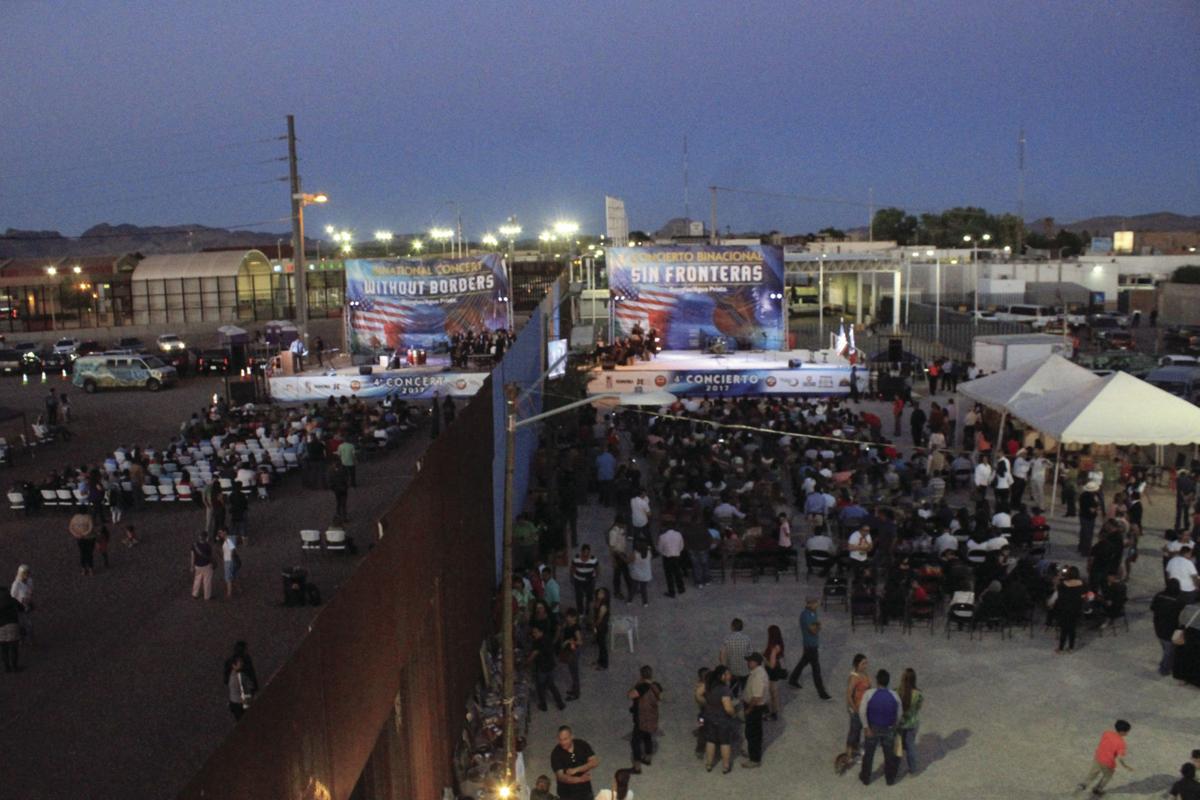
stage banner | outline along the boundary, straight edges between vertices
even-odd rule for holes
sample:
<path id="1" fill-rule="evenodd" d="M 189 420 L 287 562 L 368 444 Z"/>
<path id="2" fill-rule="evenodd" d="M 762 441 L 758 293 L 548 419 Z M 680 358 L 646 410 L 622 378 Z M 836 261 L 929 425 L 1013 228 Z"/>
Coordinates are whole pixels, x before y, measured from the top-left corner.
<path id="1" fill-rule="evenodd" d="M 710 349 L 717 341 L 726 349 L 784 349 L 785 338 L 783 309 L 784 263 L 781 248 L 761 245 L 704 245 L 607 248 L 606 263 L 613 302 L 615 336 L 628 336 L 635 323 L 646 329 L 656 327 L 667 350 Z"/>
<path id="2" fill-rule="evenodd" d="M 443 347 L 452 334 L 504 328 L 507 324 L 508 283 L 502 256 L 493 253 L 477 257 L 428 261 L 413 259 L 350 259 L 345 261 L 348 342 L 351 352 L 358 355 L 377 355 L 397 349 L 418 348 L 434 351 Z"/>
<path id="3" fill-rule="evenodd" d="M 622 369 L 613 371 L 593 372 L 587 387 L 588 394 L 653 392 L 666 391 L 678 396 L 696 395 L 722 397 L 776 395 L 849 396 L 852 377 L 858 385 L 859 392 L 865 394 L 868 389 L 868 375 L 866 370 L 837 365 L 821 365 L 795 369 L 685 370 Z"/>
<path id="4" fill-rule="evenodd" d="M 389 395 L 404 400 L 428 399 L 436 396 L 469 397 L 479 392 L 489 373 L 432 372 L 418 373 L 399 371 L 388 371 L 367 376 L 347 374 L 273 377 L 268 380 L 272 400 L 279 402 L 321 402 L 330 397 L 352 396 L 381 399 Z"/>

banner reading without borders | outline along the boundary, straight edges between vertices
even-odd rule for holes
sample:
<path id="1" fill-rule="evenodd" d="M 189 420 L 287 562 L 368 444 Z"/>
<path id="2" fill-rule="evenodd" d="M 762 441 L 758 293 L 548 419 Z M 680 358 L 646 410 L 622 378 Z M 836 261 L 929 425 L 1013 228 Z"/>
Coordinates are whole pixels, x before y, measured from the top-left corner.
<path id="1" fill-rule="evenodd" d="M 729 349 L 783 349 L 785 339 L 782 303 L 784 279 L 783 253 L 779 247 L 759 245 L 669 246 L 609 248 L 606 253 L 610 290 L 613 296 L 615 335 L 628 336 L 636 322 L 645 330 L 654 326 L 667 349 L 705 349 L 719 336 Z"/>
<path id="2" fill-rule="evenodd" d="M 373 355 L 398 349 L 419 348 L 431 350 L 448 340 L 451 334 L 504 328 L 507 323 L 507 299 L 510 295 L 502 257 L 493 253 L 477 257 L 428 261 L 416 259 L 350 259 L 345 262 L 347 302 L 346 307 L 351 353 Z"/>

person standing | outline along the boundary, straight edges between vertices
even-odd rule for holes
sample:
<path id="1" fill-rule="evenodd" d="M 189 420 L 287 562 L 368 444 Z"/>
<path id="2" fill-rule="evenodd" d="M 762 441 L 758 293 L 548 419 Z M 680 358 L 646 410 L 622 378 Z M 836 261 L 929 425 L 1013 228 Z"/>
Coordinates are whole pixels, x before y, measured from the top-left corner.
<path id="1" fill-rule="evenodd" d="M 630 520 L 634 542 L 644 541 L 648 544 L 650 540 L 650 532 L 649 528 L 651 511 L 648 495 L 645 489 L 641 487 L 631 498 L 629 502 L 630 508 Z"/>
<path id="2" fill-rule="evenodd" d="M 580 697 L 579 651 L 583 644 L 583 639 L 579 613 L 575 608 L 569 608 L 566 612 L 559 645 L 559 660 L 566 664 L 571 680 L 571 686 L 566 695 L 566 701 L 574 701 Z"/>
<path id="3" fill-rule="evenodd" d="M 599 760 L 591 747 L 584 739 L 574 739 L 572 729 L 565 725 L 559 728 L 556 745 L 551 755 L 551 765 L 557 781 L 557 790 L 561 800 L 593 800 L 593 790 L 590 782 L 591 772 L 599 766 Z"/>
<path id="4" fill-rule="evenodd" d="M 846 740 L 845 758 L 849 759 L 853 758 L 860 745 L 863 729 L 863 723 L 859 713 L 859 707 L 864 696 L 870 688 L 870 679 L 867 673 L 868 660 L 866 656 L 860 653 L 855 655 L 852 661 L 852 671 L 849 676 L 845 697 L 847 710 L 849 717 L 849 729 Z"/>
<path id="5" fill-rule="evenodd" d="M 229 707 L 232 714 L 236 720 L 240 720 L 245 710 L 249 708 L 250 702 L 256 688 L 252 679 L 245 671 L 243 657 L 235 655 L 230 664 L 226 679 Z"/>
<path id="6" fill-rule="evenodd" d="M 256 689 L 259 684 L 253 661 L 248 651 L 248 644 L 244 641 L 240 640 L 235 643 L 231 656 L 224 663 L 223 671 L 224 681 L 227 685 L 235 660 L 241 659 L 242 665 L 242 671 Z"/>
<path id="7" fill-rule="evenodd" d="M 292 358 L 292 362 L 293 372 L 298 374 L 304 371 L 303 359 L 305 354 L 305 349 L 304 344 L 301 338 L 297 337 L 290 344 L 288 348 Z"/>
<path id="8" fill-rule="evenodd" d="M 1022 501 L 1024 493 L 1030 478 L 1033 458 L 1031 449 L 1025 447 L 1014 459 L 1012 465 L 1012 484 L 1009 499 L 1010 508 L 1017 508 Z"/>
<path id="9" fill-rule="evenodd" d="M 441 424 L 441 416 L 437 396 L 435 394 L 431 401 L 430 420 L 430 429 L 431 439 L 436 440 L 439 436 Z"/>
<path id="10" fill-rule="evenodd" d="M 712 536 L 707 526 L 702 519 L 695 518 L 685 523 L 683 532 L 684 542 L 691 565 L 694 584 L 695 588 L 702 588 L 711 582 L 710 557 L 710 551 L 715 541 Z"/>
<path id="11" fill-rule="evenodd" d="M 632 560 L 629 565 L 629 570 L 632 581 L 640 593 L 643 607 L 648 606 L 648 587 L 652 580 L 652 561 L 648 543 L 644 542 L 636 542 L 634 546 Z M 628 601 L 633 602 L 633 590 L 631 586 Z"/>
<path id="12" fill-rule="evenodd" d="M 1185 604 L 1180 600 L 1179 582 L 1174 579 L 1168 579 L 1166 588 L 1154 596 L 1151 605 L 1155 633 L 1160 643 L 1162 654 L 1158 668 L 1159 675 L 1171 675 L 1174 662 L 1174 644 L 1172 640 L 1175 631 L 1179 626 L 1179 619 Z"/>
<path id="13" fill-rule="evenodd" d="M 19 664 L 19 647 L 21 632 L 19 619 L 23 608 L 21 603 L 9 593 L 0 593 L 0 659 L 3 663 L 4 671 L 8 673 L 20 672 L 22 668 Z"/>
<path id="14" fill-rule="evenodd" d="M 1200 782 L 1196 781 L 1197 768 L 1196 763 L 1186 762 L 1180 768 L 1180 779 L 1173 784 L 1169 792 L 1169 800 L 1200 800 Z"/>
<path id="15" fill-rule="evenodd" d="M 1175 518 L 1173 527 L 1177 530 L 1188 528 L 1190 521 L 1191 510 L 1196 500 L 1197 482 L 1195 478 L 1188 469 L 1180 469 L 1177 473 L 1175 482 L 1176 492 L 1176 505 Z"/>
<path id="16" fill-rule="evenodd" d="M 1033 505 L 1039 508 L 1046 508 L 1045 497 L 1045 486 L 1051 463 L 1039 449 L 1034 455 L 1030 463 L 1028 487 L 1030 491 Z"/>
<path id="17" fill-rule="evenodd" d="M 533 670 L 535 687 L 539 710 L 545 712 L 547 708 L 545 695 L 548 690 L 555 701 L 556 707 L 561 711 L 566 707 L 554 679 L 554 675 L 558 662 L 555 651 L 553 635 L 548 634 L 545 625 L 533 624 L 530 628 L 532 644 L 528 658 Z"/>
<path id="18" fill-rule="evenodd" d="M 1078 497 L 1079 532 L 1078 537 L 1077 550 L 1080 555 L 1086 558 L 1090 555 L 1093 541 L 1096 518 L 1104 513 L 1104 502 L 1100 490 L 1100 482 L 1092 480 L 1084 485 L 1083 490 Z"/>
<path id="19" fill-rule="evenodd" d="M 918 402 L 914 402 L 912 411 L 910 415 L 909 421 L 913 445 L 921 448 L 924 444 L 924 430 L 927 419 L 927 415 Z"/>
<path id="20" fill-rule="evenodd" d="M 729 684 L 731 695 L 737 697 L 745 683 L 749 672 L 746 662 L 746 658 L 750 653 L 751 642 L 749 638 L 743 631 L 744 624 L 740 618 L 734 618 L 730 624 L 730 633 L 725 637 L 719 652 L 719 663 L 729 669 L 731 676 Z"/>
<path id="21" fill-rule="evenodd" d="M 719 750 L 724 775 L 732 770 L 732 747 L 736 725 L 736 713 L 730 688 L 731 674 L 725 666 L 718 665 L 709 672 L 706 678 L 706 686 L 702 711 L 705 746 L 704 757 L 706 771 L 712 771 Z"/>
<path id="22" fill-rule="evenodd" d="M 1053 602 L 1054 618 L 1060 629 L 1059 642 L 1055 653 L 1069 652 L 1073 652 L 1075 646 L 1077 626 L 1083 610 L 1083 594 L 1085 587 L 1077 567 L 1069 566 L 1058 580 Z"/>
<path id="23" fill-rule="evenodd" d="M 356 446 L 348 440 L 344 440 L 338 447 L 336 453 L 347 473 L 351 487 L 357 487 L 356 476 Z"/>
<path id="24" fill-rule="evenodd" d="M 876 673 L 876 688 L 867 690 L 860 702 L 858 715 L 865 735 L 864 752 L 859 778 L 864 785 L 869 785 L 871 778 L 873 759 L 876 748 L 882 746 L 885 779 L 888 786 L 895 784 L 900 760 L 896 754 L 894 741 L 902 707 L 900 698 L 893 690 L 889 689 L 890 675 L 887 670 L 881 669 Z"/>
<path id="25" fill-rule="evenodd" d="M 745 660 L 749 668 L 749 673 L 745 680 L 745 686 L 742 698 L 745 716 L 745 735 L 748 759 L 741 762 L 741 767 L 749 769 L 761 767 L 763 754 L 763 723 L 766 712 L 769 679 L 763 664 L 765 659 L 761 653 L 755 652 L 746 656 Z"/>
<path id="26" fill-rule="evenodd" d="M 202 589 L 205 600 L 211 600 L 212 595 L 213 563 L 213 552 L 206 533 L 200 533 L 191 548 L 191 567 L 193 576 L 192 597 L 198 598 Z"/>
<path id="27" fill-rule="evenodd" d="M 318 367 L 324 367 L 323 357 L 325 346 L 323 340 L 319 335 L 315 339 L 314 348 L 316 355 Z"/>
<path id="28" fill-rule="evenodd" d="M 584 543 L 571 563 L 571 577 L 576 606 L 583 615 L 589 614 L 591 600 L 595 590 L 598 567 L 598 560 L 592 555 L 590 546 Z"/>
<path id="29" fill-rule="evenodd" d="M 44 400 L 46 425 L 52 428 L 58 423 L 58 409 L 59 405 L 57 397 L 53 389 L 50 389 Z"/>
<path id="30" fill-rule="evenodd" d="M 246 534 L 246 519 L 249 508 L 247 497 L 239 485 L 235 482 L 235 486 L 229 497 L 227 504 L 229 512 L 230 531 L 237 539 L 239 545 L 249 544 Z"/>
<path id="31" fill-rule="evenodd" d="M 1177 581 L 1180 588 L 1180 600 L 1185 606 L 1195 602 L 1200 595 L 1200 574 L 1192 557 L 1193 547 L 1189 544 L 1184 544 L 1173 557 L 1168 560 L 1166 567 L 1166 577 Z"/>
<path id="32" fill-rule="evenodd" d="M 831 699 L 824 686 L 822 678 L 819 657 L 819 648 L 821 624 L 818 617 L 819 597 L 809 595 L 806 599 L 805 608 L 800 617 L 803 651 L 802 656 L 789 677 L 789 686 L 800 689 L 800 680 L 805 666 L 811 666 L 812 678 L 819 697 L 823 700 Z"/>
<path id="33" fill-rule="evenodd" d="M 784 662 L 785 650 L 781 629 L 776 625 L 770 625 L 768 629 L 767 644 L 763 652 L 764 658 L 764 667 L 769 678 L 768 697 L 769 701 L 767 719 L 771 721 L 777 721 L 779 711 L 781 707 L 779 687 L 780 682 L 788 677 L 788 673 Z"/>
<path id="34" fill-rule="evenodd" d="M 663 569 L 667 587 L 666 597 L 673 598 L 678 594 L 685 594 L 685 588 L 682 561 L 682 554 L 684 547 L 684 542 L 682 534 L 673 528 L 669 528 L 659 535 L 657 548 L 660 555 L 663 559 Z"/>
<path id="35" fill-rule="evenodd" d="M 10 588 L 10 594 L 21 606 L 18 612 L 18 618 L 20 638 L 27 639 L 32 643 L 33 635 L 31 616 L 34 606 L 33 598 L 34 590 L 34 583 L 29 566 L 23 564 L 18 567 L 13 583 Z"/>
<path id="36" fill-rule="evenodd" d="M 597 660 L 595 666 L 596 670 L 607 670 L 609 663 L 608 643 L 611 620 L 610 602 L 609 591 L 605 588 L 601 587 L 596 590 L 592 610 L 592 627 L 598 650 Z"/>
<path id="37" fill-rule="evenodd" d="M 329 489 L 335 494 L 335 512 L 333 520 L 336 523 L 345 523 L 348 518 L 347 504 L 349 487 L 349 477 L 341 461 L 335 460 L 330 469 L 328 479 Z"/>
<path id="38" fill-rule="evenodd" d="M 624 525 L 615 522 L 608 532 L 608 542 L 612 567 L 612 595 L 630 602 L 633 594 L 633 579 L 630 573 L 630 564 L 632 557 L 629 540 Z M 625 586 L 626 594 L 622 594 L 622 582 Z"/>
<path id="39" fill-rule="evenodd" d="M 1114 723 L 1114 730 L 1104 732 L 1096 749 L 1092 765 L 1083 781 L 1077 785 L 1076 792 L 1082 792 L 1090 788 L 1094 796 L 1104 795 L 1104 789 L 1112 777 L 1118 764 L 1128 770 L 1133 770 L 1124 760 L 1127 750 L 1125 740 L 1132 727 L 1127 720 L 1119 719 Z"/>
<path id="40" fill-rule="evenodd" d="M 893 401 L 892 408 L 893 422 L 894 420 L 893 431 L 893 436 L 898 439 L 901 435 L 901 425 L 905 403 L 903 395 L 898 393 Z"/>
<path id="41" fill-rule="evenodd" d="M 917 773 L 916 744 L 920 715 L 923 703 L 923 693 L 918 689 L 916 672 L 911 668 L 906 668 L 902 676 L 899 694 L 902 708 L 902 713 L 899 725 L 899 732 L 902 739 L 908 774 L 913 775 Z"/>
<path id="42" fill-rule="evenodd" d="M 227 599 L 233 597 L 235 593 L 235 582 L 242 563 L 238 547 L 239 541 L 238 537 L 222 530 L 221 535 L 222 544 L 223 572 Z"/>
<path id="43" fill-rule="evenodd" d="M 659 705 L 662 694 L 662 686 L 653 680 L 653 670 L 648 664 L 640 668 L 638 682 L 628 691 L 627 696 L 631 702 L 630 710 L 633 720 L 633 730 L 631 739 L 632 753 L 632 773 L 641 774 L 640 764 L 651 765 L 651 759 L 654 749 L 654 736 L 659 724 Z"/>
<path id="44" fill-rule="evenodd" d="M 612 505 L 613 489 L 613 481 L 615 476 L 617 464 L 616 458 L 609 448 L 605 447 L 595 459 L 595 465 L 599 505 L 607 507 Z"/>

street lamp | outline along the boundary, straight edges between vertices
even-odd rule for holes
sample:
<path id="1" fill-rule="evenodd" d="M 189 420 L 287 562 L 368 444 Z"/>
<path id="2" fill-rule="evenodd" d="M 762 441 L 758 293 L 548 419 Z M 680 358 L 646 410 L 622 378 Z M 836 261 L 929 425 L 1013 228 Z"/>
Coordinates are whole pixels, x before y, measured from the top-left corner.
<path id="1" fill-rule="evenodd" d="M 496 236 L 489 232 L 484 234 L 481 240 L 482 246 L 495 248 L 499 244 Z"/>
<path id="2" fill-rule="evenodd" d="M 447 255 L 446 244 L 451 240 L 454 235 L 454 230 L 449 228 L 438 228 L 434 227 L 429 232 L 429 237 L 437 241 L 443 242 L 443 255 Z"/>
<path id="3" fill-rule="evenodd" d="M 295 221 L 293 262 L 295 275 L 296 307 L 296 319 L 301 339 L 307 341 L 308 304 L 303 223 L 304 208 L 309 205 L 328 203 L 328 196 L 323 193 L 306 193 L 293 191 L 292 198 Z M 299 189 L 299 183 L 293 171 L 293 186 Z"/>
<path id="4" fill-rule="evenodd" d="M 940 258 L 940 254 L 936 251 L 932 249 L 927 249 L 925 253 L 926 258 L 935 257 L 935 342 L 940 342 L 940 311 L 941 289 Z"/>
<path id="5" fill-rule="evenodd" d="M 390 255 L 390 245 L 394 237 L 393 233 L 391 231 L 383 230 L 377 230 L 374 235 L 376 240 L 377 241 L 384 245 L 385 255 Z"/>
<path id="6" fill-rule="evenodd" d="M 992 236 L 985 232 L 977 241 L 970 233 L 963 236 L 963 242 L 971 244 L 972 252 L 972 256 L 974 293 L 974 304 L 973 325 L 978 325 L 979 307 L 978 258 L 978 240 L 985 243 L 990 242 Z"/>
<path id="7" fill-rule="evenodd" d="M 414 238 L 410 243 L 410 247 L 413 252 L 419 253 L 423 250 L 424 244 L 422 240 L 418 238 Z"/>

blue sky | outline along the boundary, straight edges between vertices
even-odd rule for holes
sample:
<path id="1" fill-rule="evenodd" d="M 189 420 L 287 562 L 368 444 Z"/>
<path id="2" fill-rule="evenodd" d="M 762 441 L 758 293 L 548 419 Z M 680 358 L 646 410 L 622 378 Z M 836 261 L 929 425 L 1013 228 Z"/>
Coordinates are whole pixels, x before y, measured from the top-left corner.
<path id="1" fill-rule="evenodd" d="M 917 211 L 972 203 L 996 211 L 1017 210 L 1017 130 L 1027 130 L 1025 216 L 1049 215 L 1065 221 L 1101 213 L 1200 212 L 1200 6 L 1191 0 L 1145 2 L 807 2 L 764 0 L 517 2 L 33 2 L 0 3 L 5 38 L 4 135 L 0 137 L 0 228 L 58 229 L 74 235 L 93 223 L 249 225 L 283 231 L 288 210 L 283 141 L 286 113 L 296 114 L 305 189 L 328 191 L 331 203 L 309 213 L 310 230 L 334 223 L 368 237 L 373 229 L 418 230 L 451 222 L 451 200 L 462 205 L 465 230 L 474 237 L 515 213 L 528 232 L 562 216 L 577 219 L 586 232 L 602 232 L 604 193 L 625 198 L 633 228 L 653 229 L 683 212 L 682 139 L 689 140 L 692 215 L 707 220 L 709 184 L 848 201 L 836 204 L 730 193 L 720 197 L 721 227 L 802 231 L 866 223 L 868 196 Z"/>

